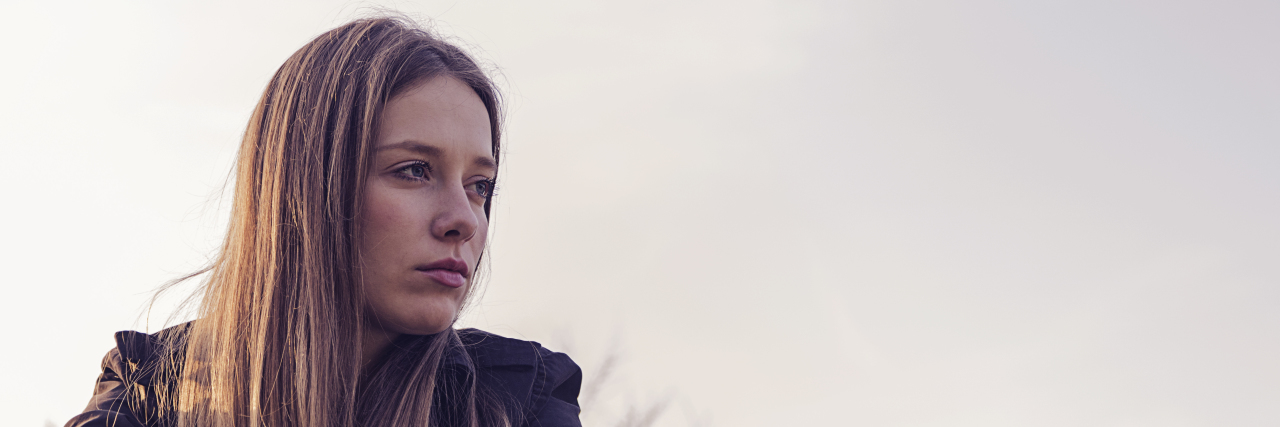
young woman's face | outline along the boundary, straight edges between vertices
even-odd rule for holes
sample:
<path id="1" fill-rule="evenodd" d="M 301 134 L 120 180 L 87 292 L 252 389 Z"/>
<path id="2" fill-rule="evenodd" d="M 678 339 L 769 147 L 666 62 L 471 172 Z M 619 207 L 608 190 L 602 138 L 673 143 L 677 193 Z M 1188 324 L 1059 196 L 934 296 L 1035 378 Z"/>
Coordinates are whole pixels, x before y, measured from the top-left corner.
<path id="1" fill-rule="evenodd" d="M 489 116 L 480 98 L 464 83 L 452 77 L 436 77 L 396 97 L 384 107 L 375 147 L 373 167 L 364 190 L 364 202 L 360 218 L 362 227 L 361 250 L 364 258 L 363 273 L 373 329 L 383 331 L 392 337 L 401 334 L 426 335 L 446 330 L 455 318 L 486 243 L 488 222 L 483 207 L 492 188 L 496 170 L 492 154 Z"/>

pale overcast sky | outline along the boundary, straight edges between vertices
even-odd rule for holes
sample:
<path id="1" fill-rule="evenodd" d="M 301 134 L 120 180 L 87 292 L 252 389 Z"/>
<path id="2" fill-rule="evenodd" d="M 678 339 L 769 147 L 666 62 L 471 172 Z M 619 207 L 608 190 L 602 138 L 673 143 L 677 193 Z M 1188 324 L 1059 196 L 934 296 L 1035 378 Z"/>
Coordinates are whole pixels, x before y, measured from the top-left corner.
<path id="1" fill-rule="evenodd" d="M 462 322 L 571 353 L 592 379 L 609 353 L 619 356 L 618 371 L 583 412 L 589 425 L 610 425 L 630 407 L 669 401 L 659 426 L 1280 426 L 1280 67 L 1280 3 L 1270 1 L 479 1 L 381 2 L 426 18 L 498 69 L 510 108 L 502 180 L 491 236 L 492 272 L 484 299 Z M 7 426 L 59 425 L 85 405 L 114 330 L 162 328 L 172 301 L 162 301 L 148 324 L 140 314 L 153 288 L 204 263 L 221 236 L 227 206 L 216 199 L 250 112 L 275 67 L 311 37 L 357 16 L 369 2 L 6 2 L 0 9 L 0 94 L 1 277 L 10 290 L 0 302 L 0 318 L 8 327 L 0 405 Z"/>

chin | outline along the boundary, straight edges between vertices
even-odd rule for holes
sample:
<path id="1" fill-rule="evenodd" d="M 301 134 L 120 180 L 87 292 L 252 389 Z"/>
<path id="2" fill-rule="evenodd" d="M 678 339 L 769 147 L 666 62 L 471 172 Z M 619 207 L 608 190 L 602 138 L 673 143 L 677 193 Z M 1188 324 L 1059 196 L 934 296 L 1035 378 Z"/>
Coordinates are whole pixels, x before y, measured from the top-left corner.
<path id="1" fill-rule="evenodd" d="M 415 298 L 411 297 L 389 298 L 374 300 L 370 307 L 372 313 L 371 319 L 381 319 L 379 327 L 394 334 L 420 335 L 432 335 L 446 330 L 452 327 L 458 315 L 461 306 L 460 301 L 450 297 L 444 298 L 435 296 L 428 298 Z"/>
<path id="2" fill-rule="evenodd" d="M 453 326 L 457 311 L 455 310 L 448 310 L 448 316 L 439 316 L 445 313 L 436 312 L 429 315 L 420 317 L 411 321 L 401 323 L 402 329 L 399 333 L 414 335 L 431 335 L 445 331 Z"/>
<path id="3" fill-rule="evenodd" d="M 445 324 L 429 327 L 420 328 L 415 332 L 411 334 L 415 335 L 431 335 L 439 333 L 449 329 L 452 327 L 452 323 Z"/>

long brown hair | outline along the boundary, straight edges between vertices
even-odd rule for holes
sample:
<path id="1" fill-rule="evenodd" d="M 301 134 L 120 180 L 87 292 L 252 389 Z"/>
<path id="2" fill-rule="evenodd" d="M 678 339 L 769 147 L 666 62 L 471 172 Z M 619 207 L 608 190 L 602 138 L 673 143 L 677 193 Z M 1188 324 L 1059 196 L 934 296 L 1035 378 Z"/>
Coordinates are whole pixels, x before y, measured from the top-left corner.
<path id="1" fill-rule="evenodd" d="M 454 328 L 432 336 L 399 339 L 375 367 L 361 367 L 362 323 L 366 322 L 358 246 L 360 204 L 380 115 L 388 100 L 433 77 L 453 76 L 473 88 L 489 112 L 494 160 L 499 160 L 501 110 L 497 89 L 481 68 L 461 50 L 401 17 L 360 19 L 320 35 L 293 54 L 274 75 L 252 115 L 239 152 L 230 225 L 220 253 L 210 265 L 197 320 L 170 344 L 177 349 L 165 364 L 176 385 L 165 392 L 160 415 L 179 426 L 395 426 L 507 424 L 503 409 L 472 381 L 450 386 L 448 399 L 441 399 L 440 372 L 446 352 L 461 344 Z"/>

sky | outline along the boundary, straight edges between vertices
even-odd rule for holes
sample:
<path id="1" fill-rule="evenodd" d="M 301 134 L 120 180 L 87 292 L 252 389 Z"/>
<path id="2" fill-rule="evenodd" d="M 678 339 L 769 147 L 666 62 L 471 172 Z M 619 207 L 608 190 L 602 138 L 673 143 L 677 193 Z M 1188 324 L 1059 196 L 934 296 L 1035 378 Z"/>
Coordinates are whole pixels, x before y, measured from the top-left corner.
<path id="1" fill-rule="evenodd" d="M 490 233 L 491 272 L 482 299 L 459 323 L 567 351 L 597 390 L 582 397 L 587 425 L 615 425 L 630 412 L 657 408 L 657 426 L 1275 426 L 1280 419 L 1280 176 L 1280 4 L 1266 1 L 652 1 L 646 2 L 453 0 L 409 2 L 7 2 L 0 6 L 0 201 L 0 279 L 9 286 L 0 306 L 8 343 L 0 357 L 10 386 L 0 388 L 0 408 L 9 426 L 59 425 L 83 408 L 115 330 L 157 330 L 187 317 L 172 314 L 187 284 L 146 310 L 155 288 L 202 265 L 214 254 L 225 227 L 228 203 L 221 197 L 244 124 L 267 81 L 284 59 L 311 38 L 381 5 L 425 20 L 493 68 L 508 105 L 501 183 Z"/>

